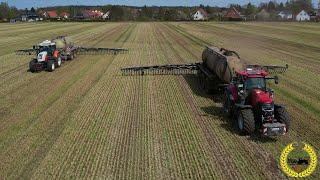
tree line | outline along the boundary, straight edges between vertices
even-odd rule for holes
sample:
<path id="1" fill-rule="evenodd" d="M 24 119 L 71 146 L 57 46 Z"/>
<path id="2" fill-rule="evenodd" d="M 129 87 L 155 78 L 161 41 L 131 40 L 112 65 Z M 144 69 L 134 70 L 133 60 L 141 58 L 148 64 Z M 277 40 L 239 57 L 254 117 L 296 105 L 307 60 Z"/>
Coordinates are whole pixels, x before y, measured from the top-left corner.
<path id="1" fill-rule="evenodd" d="M 96 6 L 59 6 L 55 7 L 39 8 L 36 10 L 33 8 L 29 10 L 28 9 L 20 10 L 15 7 L 11 7 L 5 2 L 0 2 L 0 20 L 8 20 L 19 16 L 28 12 L 32 12 L 37 13 L 49 10 L 56 10 L 59 15 L 62 12 L 66 12 L 70 13 L 71 17 L 80 15 L 83 10 L 90 9 L 101 10 L 99 11 L 105 12 L 110 11 L 110 20 L 115 21 L 128 21 L 132 20 L 143 21 L 164 21 L 187 20 L 192 20 L 192 14 L 199 8 L 204 9 L 208 14 L 209 20 L 217 20 L 221 19 L 222 13 L 226 11 L 229 8 L 206 6 L 202 5 L 191 7 L 182 7 L 150 6 L 137 7 L 129 6 L 114 5 Z M 302 9 L 308 12 L 315 10 L 312 4 L 312 0 L 289 0 L 285 3 L 279 3 L 273 0 L 266 3 L 262 3 L 257 6 L 253 4 L 249 3 L 244 5 L 235 4 L 231 4 L 230 7 L 235 7 L 241 14 L 246 16 L 248 20 L 255 18 L 255 15 L 263 9 L 264 9 L 271 14 L 271 18 L 275 18 L 277 16 L 277 12 L 285 10 L 291 11 L 294 14 L 298 14 Z"/>

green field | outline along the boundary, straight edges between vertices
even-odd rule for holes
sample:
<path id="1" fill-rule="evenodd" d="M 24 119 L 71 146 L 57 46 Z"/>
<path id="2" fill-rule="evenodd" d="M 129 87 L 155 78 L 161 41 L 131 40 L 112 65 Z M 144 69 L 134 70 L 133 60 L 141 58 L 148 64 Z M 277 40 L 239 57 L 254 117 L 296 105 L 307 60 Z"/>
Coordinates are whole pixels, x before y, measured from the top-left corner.
<path id="1" fill-rule="evenodd" d="M 101 179 L 235 179 L 287 179 L 279 165 L 280 153 L 285 146 L 294 141 L 303 141 L 311 144 L 319 155 L 320 138 L 320 25 L 315 23 L 221 23 L 209 22 L 153 23 L 76 23 L 0 24 L 0 160 L 0 179 L 46 179 L 50 178 Z M 280 77 L 280 85 L 271 85 L 275 90 L 276 102 L 286 105 L 292 120 L 291 130 L 287 135 L 273 139 L 244 136 L 239 135 L 230 120 L 223 114 L 221 98 L 207 95 L 199 88 L 198 79 L 194 76 L 121 76 L 120 68 L 134 66 L 176 63 L 189 63 L 201 60 L 201 54 L 205 45 L 215 45 L 237 51 L 245 62 L 266 65 L 289 65 L 289 70 Z M 77 45 L 100 47 L 121 47 L 130 49 L 128 54 L 113 55 L 79 56 L 76 60 L 65 62 L 62 67 L 53 72 L 27 73 L 30 56 L 18 56 L 13 52 L 18 49 L 29 48 L 43 40 L 52 38 L 59 35 L 66 35 L 71 37 Z M 311 178 L 320 177 L 319 166 Z"/>

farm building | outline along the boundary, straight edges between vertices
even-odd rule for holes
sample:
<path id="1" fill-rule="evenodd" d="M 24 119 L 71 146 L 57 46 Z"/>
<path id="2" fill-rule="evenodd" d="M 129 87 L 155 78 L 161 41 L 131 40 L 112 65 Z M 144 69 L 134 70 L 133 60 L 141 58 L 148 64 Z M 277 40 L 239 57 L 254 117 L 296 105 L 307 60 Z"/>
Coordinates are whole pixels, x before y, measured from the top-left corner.
<path id="1" fill-rule="evenodd" d="M 197 21 L 202 20 L 208 20 L 208 15 L 206 11 L 204 9 L 200 8 L 193 14 L 192 18 L 193 16 L 193 20 Z"/>
<path id="2" fill-rule="evenodd" d="M 278 16 L 280 20 L 292 20 L 293 18 L 293 14 L 289 11 L 282 11 L 278 13 Z"/>
<path id="3" fill-rule="evenodd" d="M 233 21 L 238 21 L 242 20 L 241 16 L 238 10 L 234 7 L 230 8 L 224 16 L 224 20 Z"/>
<path id="4" fill-rule="evenodd" d="M 296 17 L 296 21 L 310 21 L 310 15 L 305 11 L 303 10 L 299 13 L 298 14 Z"/>

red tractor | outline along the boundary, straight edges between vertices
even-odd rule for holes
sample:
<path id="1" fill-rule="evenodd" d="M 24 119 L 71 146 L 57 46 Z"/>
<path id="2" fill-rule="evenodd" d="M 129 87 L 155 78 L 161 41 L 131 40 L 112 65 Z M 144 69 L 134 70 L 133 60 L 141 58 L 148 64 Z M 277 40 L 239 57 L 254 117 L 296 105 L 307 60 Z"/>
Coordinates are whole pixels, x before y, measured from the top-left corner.
<path id="1" fill-rule="evenodd" d="M 251 134 L 258 130 L 264 135 L 269 136 L 274 136 L 286 134 L 290 126 L 290 118 L 284 106 L 274 103 L 274 91 L 267 87 L 267 80 L 274 80 L 276 85 L 278 82 L 278 77 L 268 77 L 268 72 L 259 66 L 249 66 L 243 71 L 237 71 L 235 76 L 230 84 L 226 87 L 225 94 L 224 111 L 237 120 L 237 123 L 239 131 L 244 134 Z"/>

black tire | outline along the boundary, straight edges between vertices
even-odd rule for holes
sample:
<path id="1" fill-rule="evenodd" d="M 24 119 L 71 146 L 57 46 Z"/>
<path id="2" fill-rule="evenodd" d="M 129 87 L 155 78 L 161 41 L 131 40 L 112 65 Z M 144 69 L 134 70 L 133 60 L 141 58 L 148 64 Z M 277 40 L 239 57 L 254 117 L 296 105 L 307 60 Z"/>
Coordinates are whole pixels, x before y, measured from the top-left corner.
<path id="1" fill-rule="evenodd" d="M 280 123 L 284 123 L 286 126 L 287 131 L 289 130 L 290 126 L 290 118 L 288 113 L 285 108 L 285 107 L 280 106 L 276 106 L 275 109 L 275 119 L 277 119 Z"/>
<path id="2" fill-rule="evenodd" d="M 229 95 L 225 90 L 224 97 L 224 101 L 223 105 L 224 111 L 228 116 L 228 117 L 232 117 L 233 115 L 233 110 L 231 106 L 232 102 L 231 104 L 231 100 Z"/>
<path id="3" fill-rule="evenodd" d="M 255 122 L 254 115 L 252 109 L 243 109 L 239 111 L 237 119 L 238 127 L 239 130 L 241 134 L 248 135 L 253 134 L 255 130 Z M 242 121 L 242 127 L 241 124 L 241 119 Z"/>
<path id="4" fill-rule="evenodd" d="M 34 59 L 30 61 L 29 64 L 29 68 L 30 72 L 36 72 L 36 70 L 35 65 L 37 60 L 35 59 Z"/>
<path id="5" fill-rule="evenodd" d="M 55 62 L 53 60 L 49 60 L 51 61 L 47 62 L 47 71 L 52 72 L 55 70 Z"/>

